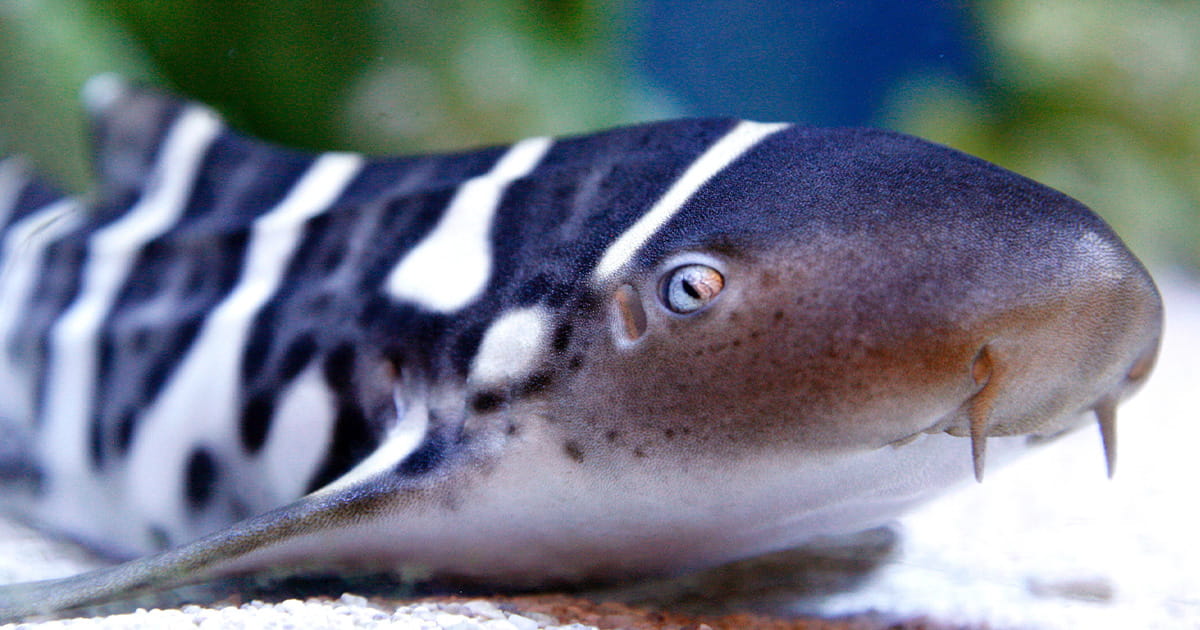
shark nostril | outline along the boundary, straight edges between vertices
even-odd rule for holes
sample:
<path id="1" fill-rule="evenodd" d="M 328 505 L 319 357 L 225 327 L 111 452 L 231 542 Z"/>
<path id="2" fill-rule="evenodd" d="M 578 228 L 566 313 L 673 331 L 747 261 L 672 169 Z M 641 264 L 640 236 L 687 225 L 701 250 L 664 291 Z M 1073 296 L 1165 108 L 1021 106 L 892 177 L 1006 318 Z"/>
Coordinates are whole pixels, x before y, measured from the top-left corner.
<path id="1" fill-rule="evenodd" d="M 971 371 L 972 378 L 976 384 L 981 386 L 986 384 L 992 370 L 992 361 L 988 346 L 984 345 L 975 356 L 972 366 Z"/>
<path id="2" fill-rule="evenodd" d="M 1139 384 L 1147 378 L 1153 367 L 1156 361 L 1158 347 L 1157 342 L 1149 349 L 1141 354 L 1133 363 L 1126 375 L 1126 381 Z"/>
<path id="3" fill-rule="evenodd" d="M 614 298 L 618 319 L 618 328 L 624 342 L 631 344 L 637 341 L 645 334 L 647 327 L 647 317 L 636 288 L 628 284 L 619 287 L 614 294 Z"/>

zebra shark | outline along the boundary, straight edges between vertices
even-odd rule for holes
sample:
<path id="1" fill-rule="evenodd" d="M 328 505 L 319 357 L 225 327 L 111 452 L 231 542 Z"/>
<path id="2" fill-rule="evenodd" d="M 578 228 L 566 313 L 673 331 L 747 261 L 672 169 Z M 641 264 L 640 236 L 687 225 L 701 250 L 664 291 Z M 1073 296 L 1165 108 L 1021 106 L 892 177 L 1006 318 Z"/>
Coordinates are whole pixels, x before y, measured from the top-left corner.
<path id="1" fill-rule="evenodd" d="M 1115 460 L 1115 408 L 1150 375 L 1159 344 L 1162 304 L 1149 274 L 1098 216 L 1061 193 L 968 155 L 900 133 L 721 120 L 671 121 L 444 155 L 374 159 L 351 153 L 303 154 L 238 135 L 211 110 L 104 74 L 83 90 L 96 138 L 97 189 L 87 197 L 63 197 L 14 158 L 0 165 L 0 406 L 2 502 L 11 513 L 129 562 L 58 580 L 0 587 L 0 617 L 12 619 L 159 587 L 274 567 L 415 566 L 428 575 L 508 588 L 533 588 L 681 572 L 868 528 L 984 468 L 985 456 L 1004 457 L 1097 418 L 1110 472 Z"/>

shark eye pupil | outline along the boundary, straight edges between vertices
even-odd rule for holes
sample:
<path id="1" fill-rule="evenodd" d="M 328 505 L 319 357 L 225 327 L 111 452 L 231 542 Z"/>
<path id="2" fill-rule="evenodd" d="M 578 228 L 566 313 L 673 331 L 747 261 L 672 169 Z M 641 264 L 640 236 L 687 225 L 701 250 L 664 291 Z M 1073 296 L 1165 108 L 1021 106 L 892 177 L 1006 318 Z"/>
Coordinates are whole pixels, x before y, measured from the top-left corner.
<path id="1" fill-rule="evenodd" d="M 689 264 L 677 268 L 668 273 L 663 284 L 662 297 L 665 306 L 674 313 L 687 314 L 695 312 L 707 306 L 723 290 L 724 278 L 716 269 L 702 264 Z"/>

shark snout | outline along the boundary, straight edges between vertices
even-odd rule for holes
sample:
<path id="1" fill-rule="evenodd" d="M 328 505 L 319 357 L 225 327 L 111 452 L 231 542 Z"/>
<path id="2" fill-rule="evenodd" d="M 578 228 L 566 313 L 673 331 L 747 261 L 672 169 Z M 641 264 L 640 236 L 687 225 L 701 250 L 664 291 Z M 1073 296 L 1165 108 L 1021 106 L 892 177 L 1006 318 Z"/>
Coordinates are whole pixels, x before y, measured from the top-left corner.
<path id="1" fill-rule="evenodd" d="M 1109 476 L 1114 472 L 1116 456 L 1116 407 L 1147 380 L 1157 358 L 1162 326 L 1162 301 L 1148 273 L 1114 236 L 1099 247 L 1090 242 L 1059 258 L 1064 261 L 1062 273 L 1039 286 L 1026 286 L 1011 294 L 1012 300 L 983 326 L 985 339 L 971 361 L 968 374 L 976 387 L 947 433 L 970 437 L 976 477 L 983 476 L 988 436 L 1024 435 L 1041 437 L 1059 434 L 1094 416 L 1102 436 Z"/>

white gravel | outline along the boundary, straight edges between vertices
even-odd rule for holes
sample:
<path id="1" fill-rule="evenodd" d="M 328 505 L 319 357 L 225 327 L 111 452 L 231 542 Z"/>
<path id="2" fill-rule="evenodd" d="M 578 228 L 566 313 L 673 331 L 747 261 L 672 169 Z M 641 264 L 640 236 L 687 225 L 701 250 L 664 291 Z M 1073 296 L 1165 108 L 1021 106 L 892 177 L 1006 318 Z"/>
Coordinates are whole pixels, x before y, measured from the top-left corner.
<path id="1" fill-rule="evenodd" d="M 1121 409 L 1119 460 L 1116 479 L 1106 480 L 1098 435 L 1093 431 L 1080 431 L 1000 471 L 989 470 L 983 485 L 970 484 L 901 521 L 902 552 L 859 590 L 795 607 L 798 611 L 839 616 L 873 610 L 909 617 L 919 615 L 949 623 L 985 624 L 993 628 L 1200 628 L 1200 518 L 1196 514 L 1195 452 L 1200 440 L 1200 422 L 1192 396 L 1200 386 L 1200 284 L 1169 277 L 1162 283 L 1167 303 L 1167 331 L 1158 370 L 1146 388 Z M 32 630 L 48 628 L 364 628 L 532 630 L 539 628 L 587 629 L 580 625 L 554 626 L 558 621 L 533 613 L 528 616 L 502 611 L 489 601 L 382 607 L 362 597 L 343 595 L 339 600 L 289 600 L 269 606 L 256 601 L 237 607 L 152 610 L 92 619 L 76 619 L 18 626 Z M 63 575 L 96 564 L 77 550 L 50 542 L 22 528 L 0 522 L 0 582 Z"/>
<path id="2" fill-rule="evenodd" d="M 337 601 L 291 599 L 270 605 L 255 601 L 236 607 L 213 608 L 189 605 L 178 609 L 139 609 L 132 613 L 92 619 L 80 618 L 29 624 L 2 626 L 6 628 L 27 628 L 41 630 L 103 628 L 107 629 L 146 628 L 219 630 L 224 629 L 277 629 L 318 628 L 329 629 L 388 628 L 400 630 L 554 630 L 595 630 L 591 627 L 578 624 L 558 625 L 556 620 L 535 614 L 541 619 L 503 611 L 486 600 L 469 601 L 464 603 L 424 604 L 382 608 L 359 596 L 344 594 Z"/>

